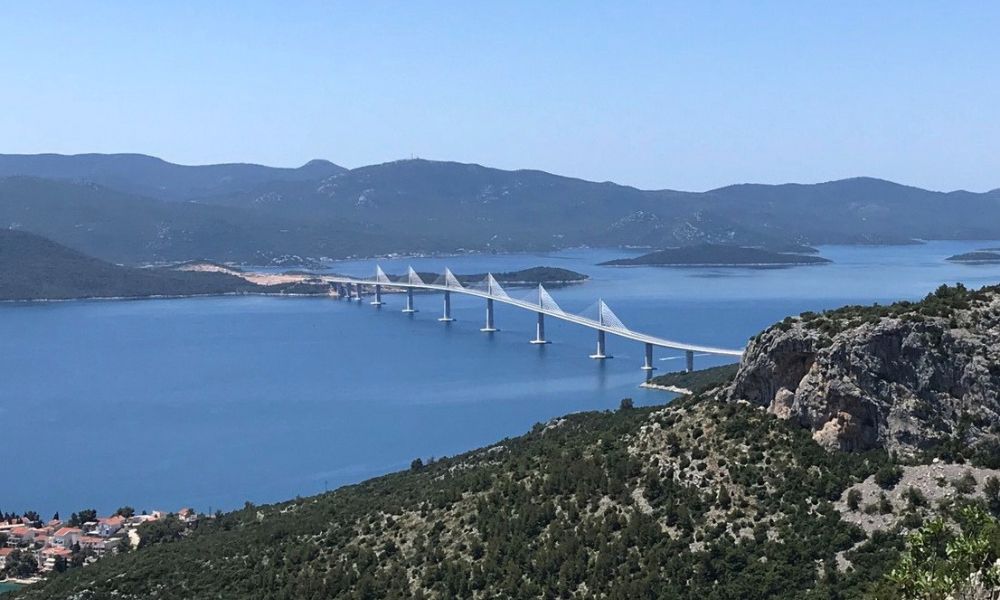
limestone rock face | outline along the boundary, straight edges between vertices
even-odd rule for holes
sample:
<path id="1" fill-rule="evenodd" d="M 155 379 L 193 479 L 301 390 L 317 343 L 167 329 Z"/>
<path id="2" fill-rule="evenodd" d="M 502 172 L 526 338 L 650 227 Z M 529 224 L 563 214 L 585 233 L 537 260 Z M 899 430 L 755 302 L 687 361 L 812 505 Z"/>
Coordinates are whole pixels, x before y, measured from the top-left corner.
<path id="1" fill-rule="evenodd" d="M 956 437 L 973 446 L 1000 433 L 1000 294 L 978 292 L 975 301 L 956 303 L 959 308 L 926 310 L 931 315 L 922 314 L 920 303 L 911 312 L 889 311 L 873 316 L 860 308 L 849 314 L 808 315 L 804 318 L 788 319 L 757 336 L 749 345 L 733 384 L 726 392 L 731 401 L 745 400 L 763 407 L 780 418 L 792 420 L 813 431 L 814 439 L 829 450 L 859 450 L 880 447 L 906 455 Z"/>

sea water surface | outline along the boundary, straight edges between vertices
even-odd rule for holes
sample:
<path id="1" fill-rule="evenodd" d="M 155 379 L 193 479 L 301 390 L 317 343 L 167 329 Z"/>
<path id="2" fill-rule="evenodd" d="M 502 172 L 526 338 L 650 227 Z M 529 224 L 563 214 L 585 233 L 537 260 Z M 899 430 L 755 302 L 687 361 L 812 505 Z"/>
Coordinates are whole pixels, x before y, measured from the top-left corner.
<path id="1" fill-rule="evenodd" d="M 547 318 L 548 347 L 527 344 L 534 334 L 535 315 L 512 307 L 497 305 L 498 334 L 483 334 L 484 300 L 453 295 L 453 324 L 440 324 L 441 296 L 417 294 L 415 315 L 401 314 L 402 295 L 385 295 L 386 306 L 313 298 L 235 297 L 156 300 L 0 304 L 0 419 L 3 441 L 0 457 L 0 511 L 69 512 L 92 507 L 104 512 L 128 504 L 140 510 L 174 510 L 187 505 L 205 512 L 308 495 L 407 467 L 413 458 L 452 455 L 526 432 L 535 423 L 574 411 L 614 409 L 625 396 L 640 404 L 665 403 L 672 395 L 640 388 L 643 345 L 608 335 L 609 361 L 593 361 L 595 331 Z M 821 248 L 834 264 L 781 269 L 601 267 L 596 263 L 626 255 L 618 250 L 573 250 L 549 254 L 484 255 L 379 261 L 388 272 L 401 274 L 410 263 L 419 271 L 498 272 L 543 265 L 572 269 L 592 276 L 586 284 L 551 289 L 552 296 L 569 312 L 591 311 L 602 297 L 630 328 L 662 337 L 724 347 L 741 347 L 752 334 L 787 315 L 843 305 L 919 298 L 945 281 L 977 286 L 1000 281 L 999 265 L 969 266 L 945 262 L 946 256 L 1000 243 L 986 242 L 934 242 L 919 246 Z M 375 260 L 332 263 L 330 271 L 365 276 L 373 273 Z M 661 373 L 683 368 L 683 353 L 656 349 L 656 364 Z M 699 355 L 696 367 L 720 364 L 728 359 Z M 512 296 L 529 296 L 532 290 L 510 289 Z"/>

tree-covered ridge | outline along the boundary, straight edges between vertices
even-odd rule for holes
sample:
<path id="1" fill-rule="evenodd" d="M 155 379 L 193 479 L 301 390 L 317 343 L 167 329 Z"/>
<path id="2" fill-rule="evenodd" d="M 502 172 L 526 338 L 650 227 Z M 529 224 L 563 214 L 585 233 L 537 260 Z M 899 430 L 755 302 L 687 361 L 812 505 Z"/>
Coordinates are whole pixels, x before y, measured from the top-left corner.
<path id="1" fill-rule="evenodd" d="M 408 159 L 346 170 L 319 160 L 297 169 L 272 169 L 251 165 L 178 166 L 149 157 L 131 155 L 70 157 L 0 156 L 0 224 L 16 225 L 105 260 L 129 264 L 206 258 L 250 264 L 307 264 L 320 259 L 416 253 L 543 251 L 582 246 L 620 246 L 662 248 L 709 243 L 800 250 L 803 244 L 912 243 L 916 239 L 994 239 L 1000 236 L 1000 193 L 932 192 L 865 177 L 810 185 L 736 185 L 700 193 L 663 190 L 645 191 L 622 185 L 584 181 L 531 170 L 506 171 L 470 164 Z"/>
<path id="2" fill-rule="evenodd" d="M 880 577 L 900 545 L 896 536 L 865 542 L 862 530 L 842 520 L 832 504 L 849 485 L 867 477 L 888 461 L 885 453 L 831 454 L 823 451 L 801 430 L 746 405 L 700 400 L 660 409 L 634 409 L 573 415 L 536 427 L 531 433 L 487 448 L 319 496 L 267 507 L 251 507 L 207 521 L 188 537 L 108 559 L 21 593 L 24 598 L 331 598 L 489 598 L 493 597 L 722 598 L 776 597 L 793 598 L 859 597 L 867 585 Z M 843 573 L 836 568 L 838 551 L 853 565 Z"/>
<path id="3" fill-rule="evenodd" d="M 880 319 L 895 318 L 916 322 L 921 322 L 936 318 L 948 319 L 953 328 L 980 324 L 983 316 L 970 315 L 971 311 L 990 312 L 1000 290 L 1000 286 L 986 286 L 973 291 L 959 283 L 953 286 L 942 285 L 919 301 L 900 301 L 887 305 L 850 305 L 821 312 L 805 312 L 796 317 L 787 317 L 775 326 L 786 331 L 796 322 L 801 322 L 808 330 L 814 330 L 827 337 L 866 324 L 876 324 Z"/>
<path id="4" fill-rule="evenodd" d="M 16 230 L 0 229 L 0 300 L 68 299 L 89 298 L 132 298 L 156 296 L 178 296 L 265 293 L 325 293 L 328 287 L 304 284 L 258 285 L 231 273 L 181 270 L 160 268 L 135 268 L 112 264 L 93 258 L 34 234 Z"/>

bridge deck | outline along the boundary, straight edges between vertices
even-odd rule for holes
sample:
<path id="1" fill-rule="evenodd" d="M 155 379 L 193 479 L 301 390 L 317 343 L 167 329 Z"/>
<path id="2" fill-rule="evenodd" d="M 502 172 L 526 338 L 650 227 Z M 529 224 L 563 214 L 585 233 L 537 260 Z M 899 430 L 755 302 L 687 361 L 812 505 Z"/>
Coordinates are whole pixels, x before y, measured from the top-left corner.
<path id="1" fill-rule="evenodd" d="M 417 289 L 444 292 L 451 292 L 489 299 L 533 312 L 542 314 L 629 339 L 664 348 L 708 354 L 741 357 L 744 351 L 680 342 L 658 337 L 624 328 L 612 327 L 592 319 L 559 310 L 548 309 L 537 304 L 504 296 L 496 295 L 473 288 L 421 283 L 397 282 L 383 282 L 345 277 L 323 276 L 324 280 L 334 283 L 362 285 L 367 286 L 380 285 L 386 288 Z"/>

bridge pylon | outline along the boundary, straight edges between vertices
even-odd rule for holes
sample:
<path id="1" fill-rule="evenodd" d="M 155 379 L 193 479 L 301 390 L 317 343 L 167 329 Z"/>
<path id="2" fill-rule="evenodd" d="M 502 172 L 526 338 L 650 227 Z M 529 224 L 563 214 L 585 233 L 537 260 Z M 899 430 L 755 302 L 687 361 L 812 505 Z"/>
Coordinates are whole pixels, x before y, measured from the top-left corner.
<path id="1" fill-rule="evenodd" d="M 495 327 L 494 314 L 494 302 L 493 298 L 486 298 L 486 319 L 485 326 L 479 330 L 482 332 L 491 333 L 498 331 L 499 330 Z"/>
<path id="2" fill-rule="evenodd" d="M 406 301 L 405 308 L 400 312 L 411 314 L 418 311 L 414 308 L 413 295 L 413 288 L 407 288 L 406 293 Z"/>
<path id="3" fill-rule="evenodd" d="M 538 293 L 538 305 L 540 309 L 548 310 L 561 311 L 559 307 L 541 284 L 539 284 L 537 289 Z M 537 311 L 536 338 L 529 343 L 542 345 L 550 343 L 545 336 L 545 314 Z"/>
<path id="4" fill-rule="evenodd" d="M 451 292 L 446 290 L 443 294 L 443 312 L 442 316 L 438 320 L 441 322 L 450 322 L 454 321 L 451 315 Z"/>
<path id="5" fill-rule="evenodd" d="M 644 364 L 641 369 L 650 372 L 656 369 L 653 365 L 653 345 L 648 342 L 644 344 L 645 348 L 644 347 L 645 353 Z"/>
<path id="6" fill-rule="evenodd" d="M 542 345 L 551 343 L 545 338 L 545 314 L 540 312 L 537 313 L 536 334 L 536 338 L 530 341 L 531 344 Z"/>
<path id="7" fill-rule="evenodd" d="M 380 306 L 383 304 L 382 299 L 382 285 L 391 283 L 391 281 L 383 270 L 379 265 L 376 265 L 376 269 L 374 289 L 374 299 L 370 304 L 374 306 Z"/>
<path id="8" fill-rule="evenodd" d="M 607 354 L 606 349 L 606 332 L 603 330 L 597 330 L 597 345 L 596 352 L 590 356 L 591 359 L 602 360 L 614 357 Z"/>
<path id="9" fill-rule="evenodd" d="M 621 323 L 603 300 L 598 300 L 598 323 L 602 326 L 609 326 L 607 321 L 611 320 L 613 326 Z M 597 346 L 595 354 L 590 355 L 591 359 L 602 360 L 613 357 L 608 355 L 606 349 L 606 332 L 602 329 L 597 329 Z"/>

